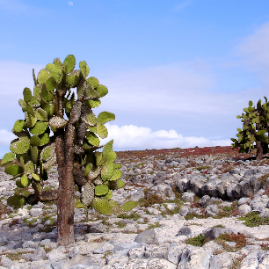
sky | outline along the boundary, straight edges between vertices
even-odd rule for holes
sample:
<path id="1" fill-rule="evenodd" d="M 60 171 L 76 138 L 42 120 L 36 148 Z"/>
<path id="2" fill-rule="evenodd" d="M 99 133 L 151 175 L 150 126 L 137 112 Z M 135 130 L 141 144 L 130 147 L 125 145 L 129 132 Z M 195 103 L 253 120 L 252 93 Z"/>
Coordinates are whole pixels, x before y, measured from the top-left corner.
<path id="1" fill-rule="evenodd" d="M 109 134 L 107 138 L 102 140 L 102 145 L 114 138 L 113 148 L 117 151 L 133 150 L 222 146 L 230 146 L 237 133 L 236 129 L 242 127 L 242 121 L 235 116 L 240 115 L 251 99 L 255 104 L 260 98 L 264 104 L 264 96 L 268 97 L 269 75 L 269 0 L 254 1 L 250 0 L 170 0 L 166 1 L 160 0 L 75 0 L 71 1 L 55 0 L 38 1 L 34 0 L 0 0 L 0 159 L 9 151 L 10 142 L 17 137 L 11 131 L 16 120 L 25 118 L 17 100 L 23 98 L 23 90 L 26 86 L 33 90 L 32 68 L 37 73 L 55 58 L 60 58 L 63 62 L 67 55 L 72 54 L 76 57 L 77 69 L 80 61 L 86 61 L 90 68 L 90 75 L 98 78 L 100 83 L 106 86 L 109 92 L 101 101 L 101 105 L 92 111 L 97 115 L 104 110 L 115 114 L 116 119 L 106 124 Z"/>

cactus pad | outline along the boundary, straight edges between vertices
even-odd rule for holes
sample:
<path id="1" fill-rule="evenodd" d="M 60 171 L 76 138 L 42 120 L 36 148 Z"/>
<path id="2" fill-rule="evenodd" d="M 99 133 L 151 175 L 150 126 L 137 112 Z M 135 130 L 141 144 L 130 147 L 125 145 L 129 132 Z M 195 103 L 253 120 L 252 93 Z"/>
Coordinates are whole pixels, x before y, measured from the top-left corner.
<path id="1" fill-rule="evenodd" d="M 26 102 L 24 100 L 20 99 L 19 102 L 20 107 L 21 106 L 23 111 L 25 111 L 27 106 Z"/>
<path id="2" fill-rule="evenodd" d="M 112 151 L 113 151 L 113 140 L 112 140 L 107 143 L 106 144 L 104 148 L 103 149 L 103 155 L 104 155 Z"/>
<path id="3" fill-rule="evenodd" d="M 99 185 L 95 186 L 95 195 L 98 196 L 104 196 L 108 193 L 109 189 L 107 185 Z"/>
<path id="4" fill-rule="evenodd" d="M 81 72 L 82 75 L 85 80 L 86 80 L 86 79 L 88 75 L 90 70 L 89 71 L 89 67 L 85 61 L 81 61 L 79 64 L 79 65 Z"/>
<path id="5" fill-rule="evenodd" d="M 29 174 L 33 173 L 34 171 L 34 163 L 32 161 L 28 161 L 24 166 L 24 173 Z"/>
<path id="6" fill-rule="evenodd" d="M 88 131 L 86 134 L 87 139 L 90 144 L 94 146 L 99 146 L 100 142 L 99 138 L 92 132 Z"/>
<path id="7" fill-rule="evenodd" d="M 109 180 L 112 181 L 119 180 L 117 179 L 121 178 L 122 174 L 121 170 L 115 169 L 112 176 Z"/>
<path id="8" fill-rule="evenodd" d="M 81 192 L 81 200 L 82 204 L 83 204 L 88 207 L 89 206 L 90 206 L 94 198 L 94 188 L 95 188 L 93 184 L 89 182 L 87 183 L 83 186 L 82 185 Z"/>
<path id="9" fill-rule="evenodd" d="M 95 198 L 93 201 L 93 206 L 95 209 L 96 210 L 100 213 L 104 215 L 110 215 L 114 213 L 112 208 L 108 200 L 103 198 Z"/>
<path id="10" fill-rule="evenodd" d="M 61 81 L 61 80 L 63 76 L 62 72 L 62 68 L 60 66 L 53 64 L 48 64 L 47 63 L 46 68 L 49 72 L 50 76 L 54 78 L 57 84 L 58 83 Z M 46 79 L 45 83 L 47 81 Z"/>
<path id="11" fill-rule="evenodd" d="M 80 76 L 80 70 L 76 70 L 72 71 L 68 76 L 67 74 L 66 81 L 67 85 L 68 85 L 73 88 L 77 86 L 79 82 Z"/>
<path id="12" fill-rule="evenodd" d="M 86 83 L 90 85 L 94 88 L 98 88 L 97 87 L 99 84 L 99 82 L 97 78 L 95 77 L 91 77 L 86 80 L 88 82 Z"/>
<path id="13" fill-rule="evenodd" d="M 103 182 L 100 176 L 99 176 L 95 179 L 94 179 L 93 183 L 95 186 L 100 185 L 104 184 L 103 183 Z"/>
<path id="14" fill-rule="evenodd" d="M 32 178 L 36 181 L 40 181 L 40 178 L 37 174 L 33 173 L 32 174 Z"/>
<path id="15" fill-rule="evenodd" d="M 115 161 L 117 157 L 116 153 L 113 151 L 112 151 L 104 155 L 103 153 L 102 164 L 111 163 Z"/>
<path id="16" fill-rule="evenodd" d="M 123 166 L 122 165 L 117 163 L 113 163 L 114 169 L 119 169 Z"/>
<path id="17" fill-rule="evenodd" d="M 26 87 L 25 89 L 24 87 L 23 94 L 25 103 L 26 102 L 30 102 L 32 98 L 32 94 L 30 89 Z"/>
<path id="18" fill-rule="evenodd" d="M 88 86 L 85 90 L 85 94 L 84 99 L 85 101 L 88 100 L 96 99 L 100 97 L 98 92 L 95 90 L 94 89 L 92 86 Z"/>
<path id="19" fill-rule="evenodd" d="M 17 120 L 15 123 L 13 128 L 15 132 L 21 132 L 23 129 L 25 122 L 24 120 Z"/>
<path id="20" fill-rule="evenodd" d="M 47 146 L 44 148 L 42 150 L 40 154 L 40 159 L 44 161 L 46 161 L 51 158 L 55 155 L 55 147 L 56 147 L 55 143 L 50 144 L 52 145 Z"/>
<path id="21" fill-rule="evenodd" d="M 21 179 L 18 179 L 16 182 L 16 186 L 20 188 L 24 188 L 24 187 L 21 183 Z"/>
<path id="22" fill-rule="evenodd" d="M 113 169 L 113 164 L 110 163 L 102 167 L 101 172 L 101 177 L 104 182 L 110 178 L 111 178 L 112 174 L 113 176 L 114 167 Z"/>
<path id="23" fill-rule="evenodd" d="M 10 149 L 13 153 L 20 154 L 26 153 L 29 149 L 30 145 L 30 140 L 23 139 L 19 138 L 20 139 L 16 139 L 11 142 Z"/>
<path id="24" fill-rule="evenodd" d="M 26 197 L 22 196 L 12 196 L 7 199 L 7 204 L 15 208 L 19 208 L 24 206 L 26 203 Z"/>
<path id="25" fill-rule="evenodd" d="M 14 160 L 15 158 L 15 154 L 12 152 L 8 152 L 10 153 L 6 153 L 3 158 L 1 162 L 1 166 L 3 166 L 3 165 L 8 163 Z"/>
<path id="26" fill-rule="evenodd" d="M 35 135 L 33 135 L 30 139 L 30 144 L 33 146 L 37 146 L 38 147 L 40 145 L 41 141 L 39 137 Z"/>
<path id="27" fill-rule="evenodd" d="M 117 181 L 117 189 L 122 188 L 124 188 L 125 184 L 125 182 L 119 179 Z"/>
<path id="28" fill-rule="evenodd" d="M 22 173 L 23 171 L 22 167 L 16 164 L 12 164 L 8 166 L 5 169 L 5 173 L 7 173 L 7 174 L 15 176 Z"/>
<path id="29" fill-rule="evenodd" d="M 52 158 L 50 158 L 47 162 L 43 163 L 43 169 L 47 170 L 47 171 L 55 164 L 57 160 L 56 155 L 53 155 Z"/>
<path id="30" fill-rule="evenodd" d="M 97 124 L 97 120 L 93 112 L 91 112 L 85 117 L 84 118 L 85 120 L 88 125 L 92 127 L 96 125 Z"/>
<path id="31" fill-rule="evenodd" d="M 90 170 L 92 169 L 93 165 L 92 163 L 88 163 L 86 167 L 84 172 L 84 176 L 87 176 Z"/>
<path id="32" fill-rule="evenodd" d="M 61 58 L 55 58 L 53 62 L 53 64 L 54 64 L 60 67 L 63 65 L 60 59 Z"/>
<path id="33" fill-rule="evenodd" d="M 65 125 L 69 122 L 63 118 L 56 116 L 54 117 L 53 117 L 49 120 L 49 124 L 52 130 L 55 130 L 60 129 L 65 127 Z"/>
<path id="34" fill-rule="evenodd" d="M 27 177 L 28 176 L 24 174 L 21 178 L 20 181 L 21 185 L 25 188 L 29 186 L 31 182 L 31 180 Z"/>
<path id="35" fill-rule="evenodd" d="M 63 63 L 65 71 L 67 72 L 65 73 L 69 73 L 73 71 L 76 63 L 76 59 L 74 55 L 68 55 L 65 59 Z"/>
<path id="36" fill-rule="evenodd" d="M 133 208 L 137 206 L 137 203 L 134 201 L 129 201 L 125 203 L 122 205 L 122 210 L 125 212 L 132 210 Z"/>
<path id="37" fill-rule="evenodd" d="M 35 116 L 33 116 L 27 112 L 25 112 L 25 118 L 26 122 L 25 126 L 28 128 L 29 128 L 33 127 L 36 123 L 37 121 L 37 117 Z"/>
<path id="38" fill-rule="evenodd" d="M 97 88 L 96 89 L 96 90 L 99 94 L 100 97 L 104 97 L 108 92 L 107 87 L 103 85 L 99 84 Z"/>
<path id="39" fill-rule="evenodd" d="M 101 123 L 99 124 L 104 124 L 109 121 L 115 120 L 115 115 L 113 113 L 107 112 L 102 112 L 98 115 L 97 120 L 97 122 Z"/>
<path id="40" fill-rule="evenodd" d="M 102 165 L 101 164 L 102 157 L 102 153 L 100 152 L 95 152 L 96 164 L 98 166 Z"/>
<path id="41" fill-rule="evenodd" d="M 103 139 L 107 137 L 108 133 L 107 128 L 103 125 L 97 122 L 97 132 L 98 136 L 102 138 Z"/>
<path id="42" fill-rule="evenodd" d="M 42 108 L 38 108 L 36 112 L 37 118 L 41 121 L 48 121 L 48 115 L 47 111 L 43 110 Z"/>
<path id="43" fill-rule="evenodd" d="M 89 107 L 94 108 L 98 107 L 101 103 L 102 102 L 98 99 L 93 99 L 95 100 L 88 100 L 86 103 Z"/>
<path id="44" fill-rule="evenodd" d="M 112 198 L 113 194 L 113 193 L 110 189 L 105 197 L 104 195 L 104 197 L 105 199 L 110 200 Z"/>
<path id="45" fill-rule="evenodd" d="M 48 144 L 50 141 L 49 135 L 46 131 L 46 133 L 42 133 L 44 134 L 38 136 L 40 139 L 40 145 L 38 146 L 42 146 Z"/>
<path id="46" fill-rule="evenodd" d="M 87 175 L 87 180 L 90 181 L 91 181 L 97 178 L 100 174 L 100 167 L 97 167 L 89 171 L 89 173 Z"/>
<path id="47" fill-rule="evenodd" d="M 48 122 L 44 122 L 38 121 L 31 129 L 30 127 L 30 132 L 35 135 L 39 135 L 43 134 L 46 130 L 48 126 Z"/>
<path id="48" fill-rule="evenodd" d="M 38 83 L 41 84 L 45 83 L 48 79 L 49 79 L 50 75 L 47 69 L 41 69 L 38 75 Z"/>
<path id="49" fill-rule="evenodd" d="M 30 147 L 31 158 L 32 162 L 36 164 L 38 160 L 38 148 L 37 146 L 34 146 Z"/>

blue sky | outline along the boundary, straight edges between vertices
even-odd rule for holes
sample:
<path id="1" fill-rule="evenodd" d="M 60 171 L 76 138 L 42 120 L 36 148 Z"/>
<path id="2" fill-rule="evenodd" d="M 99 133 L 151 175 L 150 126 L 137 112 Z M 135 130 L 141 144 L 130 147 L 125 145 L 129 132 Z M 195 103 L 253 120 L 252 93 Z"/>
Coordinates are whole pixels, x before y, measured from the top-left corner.
<path id="1" fill-rule="evenodd" d="M 90 75 L 98 78 L 101 83 L 108 87 L 109 93 L 103 98 L 101 106 L 93 111 L 98 115 L 101 111 L 114 112 L 116 120 L 107 124 L 109 135 L 107 139 L 101 140 L 103 144 L 114 138 L 114 150 L 165 148 L 181 147 L 181 148 L 231 145 L 230 137 L 236 137 L 236 128 L 241 127 L 243 123 L 235 117 L 241 113 L 251 99 L 256 104 L 258 100 L 268 95 L 269 77 L 269 2 L 265 0 L 256 1 L 246 0 L 193 0 L 179 1 L 173 0 L 163 1 L 119 0 L 47 1 L 0 0 L 0 159 L 9 149 L 10 141 L 15 138 L 11 131 L 16 120 L 25 118 L 18 103 L 25 86 L 33 89 L 32 68 L 37 72 L 58 57 L 63 60 L 69 54 L 75 55 L 78 63 L 84 59 L 90 67 Z"/>

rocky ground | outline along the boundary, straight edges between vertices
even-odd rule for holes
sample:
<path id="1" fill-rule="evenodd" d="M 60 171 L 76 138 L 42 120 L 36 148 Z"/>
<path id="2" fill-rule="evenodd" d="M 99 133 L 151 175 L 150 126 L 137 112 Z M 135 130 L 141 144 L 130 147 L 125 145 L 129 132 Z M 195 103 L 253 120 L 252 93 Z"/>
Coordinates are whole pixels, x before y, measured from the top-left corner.
<path id="1" fill-rule="evenodd" d="M 114 191 L 113 199 L 122 204 L 126 201 L 133 200 L 138 202 L 138 206 L 128 213 L 120 213 L 107 217 L 90 210 L 90 220 L 86 221 L 84 209 L 75 207 L 75 235 L 76 243 L 67 247 L 57 246 L 56 239 L 56 221 L 57 209 L 54 203 L 39 203 L 33 206 L 27 205 L 20 209 L 14 210 L 6 204 L 7 198 L 17 192 L 15 182 L 9 180 L 10 176 L 0 170 L 0 268 L 26 269 L 69 268 L 75 269 L 82 268 L 138 268 L 163 269 L 208 268 L 212 269 L 225 268 L 256 268 L 263 269 L 269 267 L 269 160 L 267 155 L 260 161 L 256 161 L 249 155 L 232 152 L 231 147 L 212 147 L 214 148 L 193 149 L 155 150 L 120 152 L 116 162 L 122 164 L 123 179 L 126 183 L 125 188 Z M 49 179 L 46 183 L 46 189 L 57 187 L 57 170 L 54 166 L 50 172 Z M 79 199 L 79 192 L 76 192 L 76 199 Z"/>

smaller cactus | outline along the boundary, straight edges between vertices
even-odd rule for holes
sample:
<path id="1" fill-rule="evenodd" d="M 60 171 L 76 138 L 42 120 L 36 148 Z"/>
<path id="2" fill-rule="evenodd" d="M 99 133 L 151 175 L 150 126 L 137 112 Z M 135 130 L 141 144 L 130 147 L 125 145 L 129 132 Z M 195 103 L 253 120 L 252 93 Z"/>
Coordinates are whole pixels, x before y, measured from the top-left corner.
<path id="1" fill-rule="evenodd" d="M 125 203 L 122 205 L 122 210 L 125 212 L 132 210 L 133 208 L 137 206 L 137 203 L 134 201 L 129 201 Z"/>
<path id="2" fill-rule="evenodd" d="M 15 158 L 15 154 L 12 152 L 8 152 L 10 153 L 6 153 L 3 158 L 1 162 L 1 166 L 2 166 L 14 160 Z"/>

